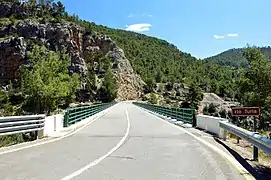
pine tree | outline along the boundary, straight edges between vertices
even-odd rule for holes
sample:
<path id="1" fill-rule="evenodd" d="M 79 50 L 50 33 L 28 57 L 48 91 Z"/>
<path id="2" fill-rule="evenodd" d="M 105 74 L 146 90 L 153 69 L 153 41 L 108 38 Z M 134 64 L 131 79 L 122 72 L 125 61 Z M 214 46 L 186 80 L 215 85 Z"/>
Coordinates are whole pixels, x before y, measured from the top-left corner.
<path id="1" fill-rule="evenodd" d="M 189 92 L 185 94 L 185 101 L 189 103 L 190 103 L 190 108 L 197 109 L 198 109 L 199 102 L 203 99 L 203 94 L 201 89 L 194 83 L 193 83 L 190 85 Z"/>
<path id="2" fill-rule="evenodd" d="M 108 68 L 106 73 L 105 75 L 104 82 L 104 86 L 106 90 L 108 98 L 108 100 L 109 102 L 114 100 L 117 96 L 117 90 L 116 81 L 112 72 L 110 68 Z"/>
<path id="3" fill-rule="evenodd" d="M 29 61 L 33 64 L 31 68 L 21 67 L 21 91 L 25 94 L 27 98 L 24 106 L 27 110 L 31 112 L 44 113 L 49 113 L 54 110 L 59 106 L 57 105 L 66 104 L 72 102 L 75 98 L 75 93 L 80 84 L 79 77 L 77 74 L 71 76 L 67 74 L 70 60 L 69 56 L 60 52 L 49 51 L 43 46 L 34 46 L 33 50 L 27 55 Z"/>
<path id="4" fill-rule="evenodd" d="M 150 98 L 149 102 L 152 104 L 157 104 L 158 100 L 156 95 L 152 92 L 150 96 Z"/>

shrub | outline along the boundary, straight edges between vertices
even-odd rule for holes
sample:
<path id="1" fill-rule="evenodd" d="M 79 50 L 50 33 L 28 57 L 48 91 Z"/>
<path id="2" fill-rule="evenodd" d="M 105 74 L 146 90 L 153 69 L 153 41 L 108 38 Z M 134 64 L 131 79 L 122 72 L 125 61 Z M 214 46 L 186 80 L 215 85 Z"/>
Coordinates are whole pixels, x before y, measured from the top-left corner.
<path id="1" fill-rule="evenodd" d="M 152 104 L 157 104 L 158 100 L 156 95 L 153 93 L 151 93 L 149 102 Z"/>

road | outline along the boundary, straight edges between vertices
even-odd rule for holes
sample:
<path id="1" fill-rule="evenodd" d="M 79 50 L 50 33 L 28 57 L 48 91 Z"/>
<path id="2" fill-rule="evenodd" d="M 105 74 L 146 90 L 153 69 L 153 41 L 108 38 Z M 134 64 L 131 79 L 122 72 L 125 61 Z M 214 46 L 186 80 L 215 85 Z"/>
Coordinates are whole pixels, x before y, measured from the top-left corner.
<path id="1" fill-rule="evenodd" d="M 233 166 L 229 164 L 226 160 L 199 142 L 191 136 L 180 130 L 138 108 L 130 103 L 120 103 L 115 106 L 105 115 L 87 127 L 73 135 L 58 141 L 34 147 L 11 153 L 0 155 L 0 180 L 67 180 L 71 179 L 80 180 L 152 180 L 201 179 L 235 180 L 244 179 Z"/>

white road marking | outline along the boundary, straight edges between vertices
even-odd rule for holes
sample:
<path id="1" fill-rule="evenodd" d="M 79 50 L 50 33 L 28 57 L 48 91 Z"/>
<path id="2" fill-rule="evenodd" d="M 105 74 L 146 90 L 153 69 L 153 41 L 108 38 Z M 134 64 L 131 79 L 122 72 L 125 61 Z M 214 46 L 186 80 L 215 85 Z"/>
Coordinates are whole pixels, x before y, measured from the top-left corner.
<path id="1" fill-rule="evenodd" d="M 181 127 L 173 124 L 161 118 L 156 115 L 152 114 L 153 113 L 143 108 L 141 108 L 135 105 L 137 108 L 161 121 L 170 125 L 188 134 L 197 140 L 210 148 L 220 155 L 228 160 L 247 180 L 250 180 L 255 179 L 240 163 L 228 154 L 217 147 L 208 142 L 203 139 L 198 137 Z"/>
<path id="2" fill-rule="evenodd" d="M 126 108 L 127 125 L 126 133 L 125 134 L 122 139 L 118 142 L 119 143 L 108 152 L 104 155 L 97 159 L 91 162 L 85 166 L 76 171 L 69 175 L 61 179 L 62 180 L 69 180 L 76 177 L 77 176 L 81 174 L 85 171 L 94 166 L 95 166 L 105 159 L 113 153 L 124 144 L 125 141 L 128 137 L 130 129 L 130 121 L 127 109 Z"/>
<path id="3" fill-rule="evenodd" d="M 38 143 L 25 146 L 21 147 L 8 150 L 1 152 L 0 151 L 0 155 L 4 155 L 5 154 L 14 152 L 38 146 L 43 145 L 45 144 L 54 142 L 68 137 L 71 136 L 80 131 L 86 127 L 90 125 L 96 121 L 109 112 L 110 109 L 115 106 L 118 105 L 117 103 L 116 105 L 114 105 L 107 109 L 103 111 L 102 111 L 101 115 L 99 115 L 94 119 L 91 121 L 80 127 L 76 130 L 72 131 L 72 132 L 60 137 L 50 140 Z M 11 147 L 5 147 L 8 148 L 13 148 Z"/>

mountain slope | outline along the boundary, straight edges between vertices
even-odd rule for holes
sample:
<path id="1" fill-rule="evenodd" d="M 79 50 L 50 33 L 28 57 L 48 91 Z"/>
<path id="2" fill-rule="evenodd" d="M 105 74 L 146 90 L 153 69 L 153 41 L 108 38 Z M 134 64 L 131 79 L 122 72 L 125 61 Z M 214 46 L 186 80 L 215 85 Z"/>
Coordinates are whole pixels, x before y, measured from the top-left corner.
<path id="1" fill-rule="evenodd" d="M 92 31 L 108 35 L 111 38 L 124 50 L 126 56 L 131 63 L 135 71 L 145 80 L 149 78 L 161 79 L 165 82 L 172 78 L 178 79 L 183 77 L 183 72 L 186 67 L 197 60 L 196 58 L 187 53 L 182 52 L 178 50 L 176 46 L 167 42 L 167 41 L 137 33 L 116 29 L 109 28 L 104 26 L 98 25 L 84 21 L 80 21 L 79 24 L 84 27 Z"/>
<path id="2" fill-rule="evenodd" d="M 226 51 L 214 56 L 206 58 L 206 59 L 203 60 L 214 62 L 222 66 L 231 66 L 236 68 L 243 67 L 241 68 L 247 67 L 247 61 L 243 56 L 244 48 L 235 48 Z M 267 47 L 259 47 L 259 48 L 263 54 L 265 54 L 269 59 L 271 56 L 271 47 L 269 46 Z"/>
<path id="3" fill-rule="evenodd" d="M 65 10 L 64 6 L 61 2 L 55 3 L 47 0 L 45 4 L 36 4 L 31 1 L 24 3 L 13 3 L 13 0 L 0 3 L 0 56 L 2 60 L 0 66 L 0 84 L 5 85 L 11 81 L 18 83 L 18 90 L 20 93 L 20 75 L 19 71 L 20 67 L 26 65 L 31 69 L 31 59 L 27 56 L 32 50 L 34 46 L 45 46 L 48 51 L 54 52 L 58 53 L 66 49 L 69 57 L 68 75 L 79 74 L 81 82 L 80 93 L 76 94 L 78 101 L 93 100 L 100 100 L 113 94 L 117 91 L 117 97 L 121 99 L 137 99 L 141 97 L 144 83 L 141 78 L 146 82 L 146 89 L 150 90 L 157 82 L 170 83 L 168 84 L 178 83 L 182 86 L 186 85 L 195 84 L 199 86 L 206 92 L 215 92 L 223 96 L 232 97 L 233 86 L 231 87 L 236 73 L 230 68 L 222 67 L 212 62 L 206 61 L 199 61 L 194 57 L 187 53 L 178 50 L 177 47 L 163 40 L 141 34 L 111 28 L 82 20 L 77 15 L 70 16 Z M 116 81 L 112 80 L 112 72 Z M 111 82 L 104 82 L 109 79 Z M 55 101 L 54 104 L 59 105 Z"/>

